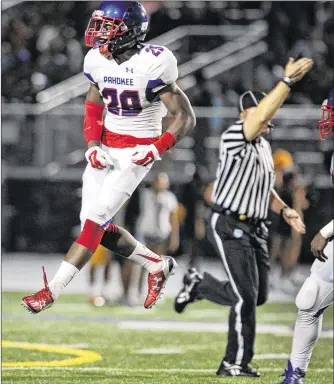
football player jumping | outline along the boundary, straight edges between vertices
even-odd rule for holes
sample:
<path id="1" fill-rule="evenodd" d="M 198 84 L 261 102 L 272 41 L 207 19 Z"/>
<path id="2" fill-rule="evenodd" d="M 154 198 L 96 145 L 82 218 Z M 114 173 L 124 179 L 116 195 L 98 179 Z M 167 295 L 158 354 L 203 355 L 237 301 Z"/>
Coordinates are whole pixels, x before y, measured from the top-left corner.
<path id="1" fill-rule="evenodd" d="M 296 298 L 296 304 L 299 309 L 295 326 L 291 356 L 287 368 L 282 376 L 286 377 L 280 384 L 303 384 L 306 371 L 316 342 L 321 333 L 323 314 L 326 308 L 333 303 L 333 274 L 334 220 L 333 220 L 320 230 L 311 242 L 311 248 L 313 255 L 317 258 L 312 265 L 310 276 L 306 279 Z M 334 136 L 334 87 L 330 92 L 328 99 L 324 101 L 322 106 L 323 116 L 319 123 L 320 136 L 323 139 L 329 136 Z M 331 173 L 334 185 L 334 153 L 331 164 Z"/>
<path id="2" fill-rule="evenodd" d="M 70 248 L 52 281 L 48 284 L 43 267 L 43 273 L 45 288 L 34 294 L 23 298 L 22 303 L 31 313 L 37 313 L 50 307 L 73 278 L 87 262 L 100 244 L 112 251 L 136 262 L 148 270 L 148 294 L 144 305 L 146 309 L 152 307 L 160 296 L 167 280 L 177 266 L 174 258 L 155 254 L 133 238 L 126 230 L 111 223 L 113 217 L 134 191 L 149 171 L 156 160 L 160 160 L 164 152 L 173 146 L 196 125 L 195 115 L 187 97 L 176 84 L 178 73 L 176 57 L 165 47 L 142 44 L 148 29 L 148 21 L 145 9 L 138 1 L 105 1 L 94 11 L 86 29 L 85 36 L 86 45 L 93 48 L 87 53 L 84 62 L 84 72 L 91 83 L 85 102 L 84 137 L 88 147 L 85 155 L 88 162 L 83 178 L 82 205 L 80 216 L 82 227 L 82 232 Z M 162 119 L 168 111 L 174 118 L 166 132 L 162 134 Z M 107 113 L 103 119 L 105 107 Z"/>

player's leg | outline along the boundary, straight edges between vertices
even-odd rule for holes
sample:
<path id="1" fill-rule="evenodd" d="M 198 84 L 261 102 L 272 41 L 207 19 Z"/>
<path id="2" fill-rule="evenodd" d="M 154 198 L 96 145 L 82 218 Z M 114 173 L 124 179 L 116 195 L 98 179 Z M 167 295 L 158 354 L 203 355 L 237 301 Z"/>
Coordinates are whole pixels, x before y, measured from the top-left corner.
<path id="1" fill-rule="evenodd" d="M 65 257 L 53 279 L 49 282 L 49 287 L 53 296 L 55 300 L 59 295 L 62 289 L 64 288 L 89 260 L 94 252 L 88 252 L 78 244 L 74 243 Z M 108 174 L 108 170 L 106 169 L 98 171 L 92 168 L 90 164 L 88 164 L 83 174 L 82 181 L 83 179 L 82 190 L 82 201 L 80 213 L 81 230 L 83 230 L 85 222 L 88 216 L 90 209 L 94 206 L 97 197 L 101 192 L 102 186 L 105 179 Z M 99 260 L 102 254 L 98 252 L 95 261 Z"/>
<path id="2" fill-rule="evenodd" d="M 45 271 L 43 267 L 43 276 L 45 288 L 33 295 L 27 296 L 22 299 L 22 304 L 32 313 L 37 313 L 51 306 L 55 300 L 59 295 L 60 291 L 70 282 L 88 260 L 92 253 L 90 250 L 87 255 L 87 249 L 76 243 L 74 243 L 67 254 L 75 254 L 77 249 L 77 254 L 75 258 L 65 257 L 58 270 L 53 280 L 48 284 Z M 103 181 L 108 173 L 108 170 L 95 171 L 88 163 L 83 175 L 82 198 L 82 205 L 80 215 L 82 223 L 88 212 L 94 203 L 101 190 Z M 49 289 L 51 285 L 52 290 Z M 96 244 L 96 249 L 98 244 Z"/>
<path id="3" fill-rule="evenodd" d="M 153 251 L 155 253 L 159 255 L 165 255 L 167 251 L 167 240 L 159 242 L 155 242 L 151 241 L 146 238 L 145 239 L 145 246 L 149 249 Z M 139 296 L 141 296 L 143 285 L 145 278 L 147 278 L 147 271 L 143 268 L 141 268 L 139 272 L 138 287 L 138 292 Z"/>
<path id="4" fill-rule="evenodd" d="M 127 200 L 150 169 L 151 165 L 144 167 L 133 164 L 127 150 L 115 150 L 113 155 L 115 162 L 113 170 L 108 172 L 104 178 L 100 191 L 93 206 L 90 210 L 80 235 L 68 251 L 61 266 L 49 287 L 44 273 L 45 288 L 33 295 L 23 298 L 22 302 L 33 314 L 49 307 L 81 268 L 85 265 L 97 248 L 104 236 L 107 244 L 116 244 L 116 248 L 107 248 L 138 263 L 149 271 L 148 284 L 149 290 L 144 306 L 149 309 L 157 300 L 160 296 L 169 276 L 173 273 L 177 265 L 174 259 L 170 257 L 164 257 L 155 254 L 138 242 L 126 231 L 113 226 L 111 231 L 107 231 L 112 218 Z"/>
<path id="5" fill-rule="evenodd" d="M 94 286 L 94 285 L 96 282 L 96 265 L 94 264 L 90 264 L 89 271 L 89 283 L 90 287 Z"/>
<path id="6" fill-rule="evenodd" d="M 133 279 L 133 275 L 134 266 L 132 262 L 122 257 L 119 257 L 120 267 L 120 274 L 122 282 L 123 288 L 123 296 L 121 300 L 121 303 L 126 305 L 128 306 L 132 306 L 135 304 L 131 298 L 130 295 L 130 289 Z"/>
<path id="7" fill-rule="evenodd" d="M 94 263 L 95 264 L 91 263 L 89 265 L 89 303 L 90 301 L 93 305 L 94 303 L 94 297 L 98 296 L 95 291 L 96 281 L 96 273 L 97 265 Z"/>
<path id="8" fill-rule="evenodd" d="M 145 277 L 147 274 L 144 268 L 140 268 L 139 274 L 138 285 L 138 292 L 139 296 L 141 296 L 143 285 L 143 284 Z M 156 249 L 155 244 L 150 241 L 146 236 L 144 242 L 144 243 L 146 247 L 150 249 L 154 252 L 158 254 L 164 254 L 163 250 L 161 249 Z"/>
<path id="9" fill-rule="evenodd" d="M 134 261 L 149 272 L 148 277 L 148 294 L 144 304 L 145 308 L 150 308 L 160 296 L 161 293 L 169 276 L 173 273 L 177 265 L 174 259 L 168 256 L 163 256 L 156 253 L 146 247 L 138 241 L 127 231 L 123 228 L 114 225 L 114 230 L 110 232 L 106 232 L 101 240 L 101 244 L 113 252 Z"/>
<path id="10" fill-rule="evenodd" d="M 103 274 L 103 278 L 104 286 L 105 286 L 110 282 L 111 268 L 112 263 L 111 262 L 111 257 L 110 257 L 105 264 Z"/>
<path id="11" fill-rule="evenodd" d="M 89 278 L 90 298 L 90 302 L 95 305 L 99 306 L 103 305 L 106 301 L 103 294 L 103 290 L 105 286 L 109 279 L 109 272 L 111 264 L 111 256 L 110 251 L 103 247 L 100 244 L 90 260 L 89 265 Z M 103 284 L 99 284 L 96 280 L 96 273 L 98 268 L 102 268 L 104 276 Z"/>
<path id="12" fill-rule="evenodd" d="M 151 167 L 141 167 L 139 174 L 133 175 L 127 187 L 131 186 L 132 190 L 124 192 L 124 180 L 131 171 L 129 164 L 131 161 L 128 155 L 128 162 L 117 161 L 115 169 L 113 170 L 108 169 L 97 171 L 88 164 L 83 175 L 82 204 L 80 215 L 82 226 L 81 234 L 71 246 L 52 281 L 48 284 L 45 272 L 43 267 L 43 275 L 45 288 L 35 294 L 23 298 L 22 303 L 30 312 L 37 313 L 51 306 L 58 297 L 61 292 L 88 261 L 96 250 L 107 228 L 109 221 L 124 203 Z M 123 178 L 123 182 L 119 181 Z"/>
<path id="13" fill-rule="evenodd" d="M 320 283 L 319 287 L 323 285 L 323 288 L 319 288 L 319 296 L 325 296 L 323 300 L 319 300 L 319 304 L 320 304 L 308 311 L 299 309 L 295 325 L 291 356 L 286 370 L 284 374 L 285 378 L 282 382 L 282 384 L 304 384 L 303 378 L 304 378 L 312 355 L 313 349 L 321 333 L 323 314 L 328 305 L 333 303 L 333 284 L 328 283 L 324 284 Z M 314 287 L 312 289 L 316 287 L 310 276 L 301 289 L 307 290 L 306 284 Z"/>
<path id="14" fill-rule="evenodd" d="M 318 296 L 315 305 L 309 310 L 305 310 L 299 309 L 296 322 L 292 348 L 291 358 L 292 366 L 300 368 L 304 372 L 306 371 L 311 357 L 314 346 L 321 332 L 322 326 L 322 319 L 324 310 L 331 304 L 333 303 L 333 283 L 325 282 L 311 275 L 308 279 L 314 280 L 305 282 L 305 285 L 309 284 L 315 287 L 317 283 Z M 307 294 L 308 290 L 304 285 L 301 290 L 305 289 L 306 292 L 301 294 Z"/>
<path id="15" fill-rule="evenodd" d="M 333 304 L 333 242 L 330 242 L 325 249 L 325 253 L 328 257 L 327 261 L 321 264 L 317 259 L 312 268 L 312 273 L 306 280 L 300 290 L 296 298 L 296 304 L 299 309 L 295 326 L 291 356 L 285 375 L 284 384 L 295 383 L 302 383 L 310 361 L 314 347 L 321 333 L 323 313 L 329 304 Z"/>

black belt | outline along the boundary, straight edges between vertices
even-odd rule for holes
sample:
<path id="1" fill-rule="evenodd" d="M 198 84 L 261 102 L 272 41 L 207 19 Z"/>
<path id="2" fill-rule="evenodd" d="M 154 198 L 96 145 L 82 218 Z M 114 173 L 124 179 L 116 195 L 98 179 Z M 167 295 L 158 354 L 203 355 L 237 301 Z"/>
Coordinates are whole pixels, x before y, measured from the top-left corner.
<path id="1" fill-rule="evenodd" d="M 254 218 L 250 218 L 243 214 L 239 214 L 236 212 L 232 212 L 231 210 L 225 209 L 221 207 L 214 204 L 211 208 L 215 212 L 223 215 L 230 216 L 239 221 L 242 222 L 252 225 L 258 225 L 262 223 L 263 223 L 269 226 L 271 222 L 265 219 Z"/>

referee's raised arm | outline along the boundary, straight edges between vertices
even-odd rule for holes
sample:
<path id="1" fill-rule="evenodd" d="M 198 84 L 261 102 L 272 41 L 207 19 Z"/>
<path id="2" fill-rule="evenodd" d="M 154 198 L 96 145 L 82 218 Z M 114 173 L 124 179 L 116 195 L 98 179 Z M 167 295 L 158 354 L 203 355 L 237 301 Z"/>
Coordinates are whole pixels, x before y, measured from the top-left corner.
<path id="1" fill-rule="evenodd" d="M 292 58 L 290 58 L 285 68 L 284 77 L 268 95 L 262 99 L 256 109 L 249 111 L 247 118 L 244 123 L 244 132 L 245 138 L 249 141 L 251 141 L 262 133 L 267 133 L 262 131 L 265 129 L 269 129 L 266 126 L 273 117 L 276 111 L 279 109 L 286 99 L 290 91 L 292 85 L 302 79 L 307 72 L 313 67 L 313 60 L 306 58 L 302 58 L 296 61 Z"/>

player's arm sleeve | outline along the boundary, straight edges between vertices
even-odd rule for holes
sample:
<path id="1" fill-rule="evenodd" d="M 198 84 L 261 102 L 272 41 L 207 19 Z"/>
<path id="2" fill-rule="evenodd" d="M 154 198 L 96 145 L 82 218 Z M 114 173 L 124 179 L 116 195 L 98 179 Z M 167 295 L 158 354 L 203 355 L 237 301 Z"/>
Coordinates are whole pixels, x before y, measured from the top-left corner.
<path id="1" fill-rule="evenodd" d="M 223 149 L 233 156 L 238 156 L 243 157 L 246 151 L 245 150 L 248 142 L 245 137 L 243 129 L 243 124 L 235 124 L 226 130 L 222 135 L 222 139 L 221 144 Z"/>
<path id="2" fill-rule="evenodd" d="M 85 57 L 84 61 L 83 70 L 85 76 L 87 77 L 91 84 L 92 84 L 98 87 L 98 85 L 97 81 L 94 77 L 94 73 L 92 62 L 93 60 L 91 51 L 89 51 Z"/>
<path id="3" fill-rule="evenodd" d="M 157 99 L 161 90 L 167 86 L 170 85 L 176 81 L 178 77 L 178 73 L 177 60 L 172 52 L 168 49 L 164 47 L 163 50 L 156 60 L 153 71 L 152 70 L 153 79 L 149 80 L 146 90 L 146 99 L 151 102 Z"/>

